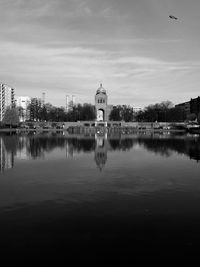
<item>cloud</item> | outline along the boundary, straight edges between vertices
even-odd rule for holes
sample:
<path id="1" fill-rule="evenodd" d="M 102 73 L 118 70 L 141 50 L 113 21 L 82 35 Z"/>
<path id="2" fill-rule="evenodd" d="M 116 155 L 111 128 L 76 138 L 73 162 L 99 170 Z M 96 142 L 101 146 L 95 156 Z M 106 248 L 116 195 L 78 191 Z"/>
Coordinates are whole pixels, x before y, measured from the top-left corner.
<path id="1" fill-rule="evenodd" d="M 169 62 L 147 57 L 122 56 L 114 51 L 110 53 L 103 51 L 81 47 L 51 48 L 45 49 L 41 47 L 27 45 L 15 44 L 13 50 L 13 43 L 1 43 L 0 48 L 0 55 L 2 62 L 0 69 L 5 75 L 7 69 L 7 75 L 12 74 L 20 88 L 22 85 L 31 92 L 32 88 L 37 88 L 34 93 L 42 92 L 46 88 L 49 96 L 53 97 L 55 88 L 63 95 L 69 90 L 73 93 L 77 93 L 81 97 L 85 94 L 90 96 L 91 101 L 96 87 L 99 81 L 103 80 L 107 85 L 109 92 L 112 96 L 113 101 L 121 101 L 123 98 L 125 102 L 143 95 L 143 100 L 147 91 L 154 96 L 145 97 L 152 101 L 155 99 L 155 92 L 159 97 L 159 92 L 166 88 L 166 80 L 168 77 L 170 85 L 175 70 L 181 78 L 181 73 L 186 74 L 188 70 L 194 69 L 198 69 L 200 65 L 189 62 Z M 6 60 L 9 55 L 9 61 Z M 92 93 L 91 88 L 94 88 Z M 115 91 L 118 94 L 115 96 Z"/>
<path id="2" fill-rule="evenodd" d="M 182 97 L 197 96 L 200 84 L 198 75 L 200 58 L 199 53 L 199 36 L 192 30 L 188 30 L 191 24 L 186 25 L 181 23 L 174 25 L 168 21 L 168 13 L 162 8 L 162 4 L 156 5 L 156 0 L 149 1 L 143 0 L 139 1 L 93 0 L 32 0 L 28 1 L 22 0 L 0 0 L 0 6 L 3 11 L 0 18 L 0 28 L 1 40 L 0 47 L 1 75 L 0 79 L 16 88 L 19 94 L 28 94 L 36 96 L 46 88 L 48 97 L 55 104 L 62 103 L 65 93 L 77 94 L 79 101 L 93 101 L 94 93 L 99 82 L 102 80 L 108 90 L 111 103 L 138 103 L 142 105 L 156 101 L 168 99 L 178 101 Z"/>

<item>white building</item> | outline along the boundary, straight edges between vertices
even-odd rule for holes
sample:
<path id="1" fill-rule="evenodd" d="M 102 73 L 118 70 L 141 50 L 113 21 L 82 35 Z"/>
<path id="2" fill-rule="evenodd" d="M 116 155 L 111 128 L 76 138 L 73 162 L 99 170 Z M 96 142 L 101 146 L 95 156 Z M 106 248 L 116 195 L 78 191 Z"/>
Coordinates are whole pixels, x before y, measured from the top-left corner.
<path id="1" fill-rule="evenodd" d="M 30 115 L 29 113 L 30 113 L 28 109 L 28 105 L 29 105 L 31 101 L 31 97 L 27 96 L 20 96 L 16 98 L 16 105 L 18 109 L 19 107 L 19 118 L 20 122 L 23 122 L 29 119 Z"/>
<path id="2" fill-rule="evenodd" d="M 68 95 L 66 95 L 66 112 L 71 111 L 75 105 L 75 95 L 73 95 L 72 94 L 71 99 L 70 101 L 70 96 Z"/>
<path id="3" fill-rule="evenodd" d="M 14 104 L 14 89 L 8 85 L 1 83 L 0 84 L 0 121 L 2 121 L 5 114 L 5 112 L 7 107 L 12 107 Z"/>

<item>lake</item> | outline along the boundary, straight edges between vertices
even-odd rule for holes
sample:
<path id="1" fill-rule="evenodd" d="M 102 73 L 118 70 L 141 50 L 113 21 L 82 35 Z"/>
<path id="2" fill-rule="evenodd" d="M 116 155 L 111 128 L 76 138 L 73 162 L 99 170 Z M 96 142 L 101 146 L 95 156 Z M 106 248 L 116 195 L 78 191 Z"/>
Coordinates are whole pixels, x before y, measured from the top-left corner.
<path id="1" fill-rule="evenodd" d="M 85 135 L 70 135 L 65 132 L 58 133 L 33 133 L 16 135 L 9 133 L 0 135 L 0 230 L 2 254 L 8 255 L 7 259 L 14 258 L 27 266 L 27 261 L 37 261 L 39 255 L 45 260 L 58 262 L 61 258 L 68 262 L 68 260 L 92 261 L 95 267 L 97 262 L 111 261 L 122 262 L 132 261 L 157 260 L 159 255 L 166 260 L 175 257 L 177 261 L 186 257 L 190 260 L 198 255 L 200 238 L 200 135 L 178 134 L 143 133 L 132 135 L 124 135 L 117 133 L 111 136 Z"/>

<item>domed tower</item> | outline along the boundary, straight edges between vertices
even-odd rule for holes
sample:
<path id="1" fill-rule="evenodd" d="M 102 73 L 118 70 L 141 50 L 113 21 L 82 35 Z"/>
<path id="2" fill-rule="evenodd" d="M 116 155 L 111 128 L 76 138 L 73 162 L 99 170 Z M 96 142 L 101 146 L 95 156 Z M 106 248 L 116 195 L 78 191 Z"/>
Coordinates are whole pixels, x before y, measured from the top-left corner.
<path id="1" fill-rule="evenodd" d="M 108 97 L 107 96 L 106 91 L 102 86 L 102 84 L 100 84 L 100 86 L 97 90 L 95 97 L 95 101 L 96 115 L 96 120 L 99 121 L 108 121 L 109 117 L 108 119 L 109 114 L 107 102 Z"/>

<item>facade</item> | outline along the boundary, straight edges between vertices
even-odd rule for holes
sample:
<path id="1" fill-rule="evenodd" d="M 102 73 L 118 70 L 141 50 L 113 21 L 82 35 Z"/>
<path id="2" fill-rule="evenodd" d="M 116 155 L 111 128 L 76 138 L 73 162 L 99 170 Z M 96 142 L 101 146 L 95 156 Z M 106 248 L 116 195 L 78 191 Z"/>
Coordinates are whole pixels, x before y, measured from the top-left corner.
<path id="1" fill-rule="evenodd" d="M 21 96 L 17 97 L 16 101 L 16 105 L 19 109 L 19 118 L 20 122 L 23 122 L 29 119 L 30 115 L 30 111 L 29 113 L 28 107 L 31 101 L 31 98 L 28 96 Z"/>
<path id="2" fill-rule="evenodd" d="M 180 108 L 185 112 L 186 116 L 191 114 L 195 114 L 198 119 L 200 115 L 200 97 L 198 96 L 199 97 L 192 99 L 191 97 L 191 100 L 186 102 L 175 105 L 175 107 L 179 107 Z"/>
<path id="3" fill-rule="evenodd" d="M 199 116 L 200 112 L 200 97 L 198 96 L 199 97 L 190 100 L 190 112 L 196 114 L 197 118 Z"/>
<path id="4" fill-rule="evenodd" d="M 186 116 L 190 114 L 191 113 L 190 110 L 190 101 L 186 101 L 188 102 L 184 102 L 176 105 L 174 106 L 183 109 L 181 110 L 185 112 Z"/>
<path id="5" fill-rule="evenodd" d="M 95 97 L 95 101 L 96 117 L 96 121 L 99 122 L 105 122 L 109 121 L 109 116 L 112 109 L 112 106 L 110 105 L 108 105 L 108 97 L 106 93 L 106 91 L 102 86 L 102 84 L 100 84 L 100 86 L 97 90 Z"/>
<path id="6" fill-rule="evenodd" d="M 6 109 L 9 107 L 13 107 L 14 105 L 14 89 L 6 84 L 0 83 L 0 121 L 2 121 L 4 117 Z"/>

